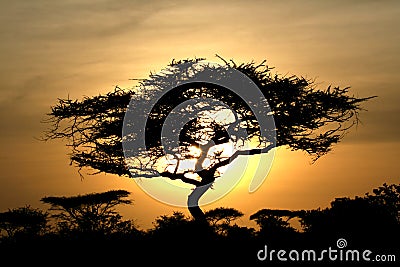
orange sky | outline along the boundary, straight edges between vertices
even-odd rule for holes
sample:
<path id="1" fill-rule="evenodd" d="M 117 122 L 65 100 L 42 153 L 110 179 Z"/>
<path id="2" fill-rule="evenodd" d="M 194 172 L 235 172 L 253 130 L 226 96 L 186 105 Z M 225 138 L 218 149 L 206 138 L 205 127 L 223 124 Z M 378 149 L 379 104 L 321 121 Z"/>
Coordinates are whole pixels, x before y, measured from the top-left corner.
<path id="1" fill-rule="evenodd" d="M 399 132 L 400 126 L 400 74 L 400 2 L 393 1 L 167 1 L 61 1 L 38 0 L 34 1 L 1 1 L 0 6 L 0 91 L 0 117 L 2 124 L 0 135 L 0 211 L 29 204 L 41 208 L 40 198 L 49 195 L 63 195 L 68 196 L 123 188 L 131 192 L 134 205 L 121 209 L 127 218 L 135 219 L 141 228 L 148 228 L 158 215 L 171 214 L 175 209 L 186 213 L 186 209 L 173 207 L 158 202 L 142 192 L 132 180 L 111 175 L 86 176 L 81 180 L 76 168 L 70 166 L 64 141 L 41 142 L 36 140 L 47 127 L 40 122 L 58 98 L 79 98 L 107 92 L 116 86 L 129 87 L 136 85 L 130 78 L 146 78 L 150 71 L 158 71 L 175 58 L 202 57 L 218 62 L 215 54 L 240 62 L 267 59 L 270 66 L 274 66 L 277 73 L 315 78 L 323 89 L 328 85 L 351 86 L 351 93 L 360 97 L 379 95 L 364 105 L 368 111 L 361 114 L 362 125 L 355 129 L 330 153 L 311 165 L 308 157 L 300 152 L 292 152 L 279 147 L 269 175 L 259 190 L 251 194 L 247 193 L 247 180 L 222 199 L 203 208 L 208 209 L 221 206 L 237 208 L 246 214 L 241 223 L 247 223 L 249 215 L 262 208 L 309 209 L 327 206 L 335 197 L 361 195 L 384 183 L 399 183 L 398 164 L 400 152 Z"/>

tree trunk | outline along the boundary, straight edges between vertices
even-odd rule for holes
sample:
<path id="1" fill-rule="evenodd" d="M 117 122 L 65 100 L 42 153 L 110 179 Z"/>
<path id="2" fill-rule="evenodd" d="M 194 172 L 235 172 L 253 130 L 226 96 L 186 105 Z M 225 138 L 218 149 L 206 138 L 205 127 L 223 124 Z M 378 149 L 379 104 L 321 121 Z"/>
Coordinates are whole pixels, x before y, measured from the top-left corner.
<path id="1" fill-rule="evenodd" d="M 206 222 L 205 214 L 204 213 L 201 209 L 198 204 L 199 200 L 210 187 L 211 187 L 212 183 L 210 183 L 205 185 L 199 186 L 198 185 L 188 197 L 187 206 L 188 204 L 188 209 L 191 214 L 196 221 L 205 222 Z"/>
<path id="2" fill-rule="evenodd" d="M 208 169 L 202 169 L 202 163 L 206 157 L 202 157 L 200 161 L 199 159 L 196 164 L 196 168 L 201 169 L 195 172 L 201 177 L 201 182 L 196 182 L 200 184 L 198 184 L 193 191 L 188 197 L 187 203 L 189 211 L 196 221 L 202 221 L 206 222 L 205 214 L 200 208 L 198 204 L 199 200 L 212 185 L 215 180 L 215 176 L 217 169 L 221 167 L 229 164 L 239 156 L 242 155 L 252 155 L 264 153 L 268 153 L 275 145 L 271 144 L 266 147 L 261 149 L 253 149 L 241 151 L 237 151 L 231 156 L 227 159 L 220 161 L 210 168 Z M 211 147 L 210 142 L 208 145 L 201 147 L 202 155 L 206 154 Z"/>

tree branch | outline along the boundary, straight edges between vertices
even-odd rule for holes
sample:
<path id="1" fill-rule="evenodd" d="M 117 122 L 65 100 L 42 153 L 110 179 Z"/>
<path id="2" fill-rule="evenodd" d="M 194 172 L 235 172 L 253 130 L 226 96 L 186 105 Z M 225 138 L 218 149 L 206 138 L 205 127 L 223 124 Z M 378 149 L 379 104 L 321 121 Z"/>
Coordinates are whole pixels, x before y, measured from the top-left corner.
<path id="1" fill-rule="evenodd" d="M 161 175 L 161 176 L 169 178 L 172 180 L 177 180 L 177 179 L 189 184 L 191 184 L 197 186 L 201 186 L 202 184 L 201 182 L 193 179 L 187 178 L 185 175 L 186 173 L 190 173 L 189 172 L 181 173 L 177 173 L 163 172 L 159 174 Z"/>
<path id="2" fill-rule="evenodd" d="M 237 158 L 238 156 L 243 155 L 252 155 L 268 153 L 269 151 L 275 147 L 275 144 L 271 144 L 266 147 L 261 149 L 257 149 L 241 150 L 236 151 L 234 154 L 227 159 L 219 162 L 214 165 L 213 166 L 211 169 L 217 169 L 228 164 Z"/>

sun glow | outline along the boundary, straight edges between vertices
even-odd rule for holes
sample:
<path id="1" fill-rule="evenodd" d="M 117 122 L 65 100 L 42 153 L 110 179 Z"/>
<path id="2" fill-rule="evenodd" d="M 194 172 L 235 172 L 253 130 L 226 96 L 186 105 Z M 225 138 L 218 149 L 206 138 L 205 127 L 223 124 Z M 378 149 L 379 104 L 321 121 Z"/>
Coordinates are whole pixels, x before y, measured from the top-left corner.
<path id="1" fill-rule="evenodd" d="M 195 158 L 201 157 L 200 156 L 202 152 L 200 148 L 195 146 L 189 146 L 188 149 L 189 154 L 193 156 Z"/>

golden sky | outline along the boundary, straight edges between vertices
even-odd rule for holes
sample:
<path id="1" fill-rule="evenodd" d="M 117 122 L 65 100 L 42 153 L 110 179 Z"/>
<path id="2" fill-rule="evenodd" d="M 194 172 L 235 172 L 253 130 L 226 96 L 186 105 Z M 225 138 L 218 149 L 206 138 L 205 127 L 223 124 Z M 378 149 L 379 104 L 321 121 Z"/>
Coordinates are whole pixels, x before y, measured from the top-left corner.
<path id="1" fill-rule="evenodd" d="M 87 1 L 83 0 L 55 1 L 47 0 L 25 1 L 0 1 L 0 117 L 1 121 L 0 142 L 0 211 L 29 204 L 35 207 L 43 207 L 39 198 L 51 195 L 67 196 L 118 189 L 131 191 L 134 205 L 121 209 L 127 218 L 135 219 L 141 228 L 148 228 L 156 217 L 177 210 L 187 213 L 186 209 L 169 206 L 148 197 L 132 180 L 111 175 L 86 176 L 81 180 L 76 168 L 70 166 L 64 141 L 41 142 L 34 138 L 40 137 L 47 126 L 41 122 L 58 98 L 79 98 L 108 92 L 116 86 L 131 87 L 136 84 L 130 78 L 146 78 L 150 71 L 157 72 L 173 59 L 204 57 L 211 61 L 219 62 L 215 54 L 239 62 L 266 59 L 277 73 L 315 78 L 322 88 L 332 85 L 351 86 L 351 93 L 358 97 L 379 96 L 364 105 L 367 111 L 361 113 L 362 124 L 355 128 L 330 153 L 311 165 L 310 160 L 303 152 L 292 152 L 279 147 L 269 175 L 260 189 L 249 195 L 246 181 L 221 200 L 203 207 L 205 210 L 221 206 L 236 208 L 245 213 L 242 223 L 247 223 L 249 215 L 263 208 L 309 209 L 328 206 L 335 197 L 361 195 L 384 183 L 399 183 L 400 130 L 400 1 L 143 1 L 113 0 L 105 1 Z"/>

